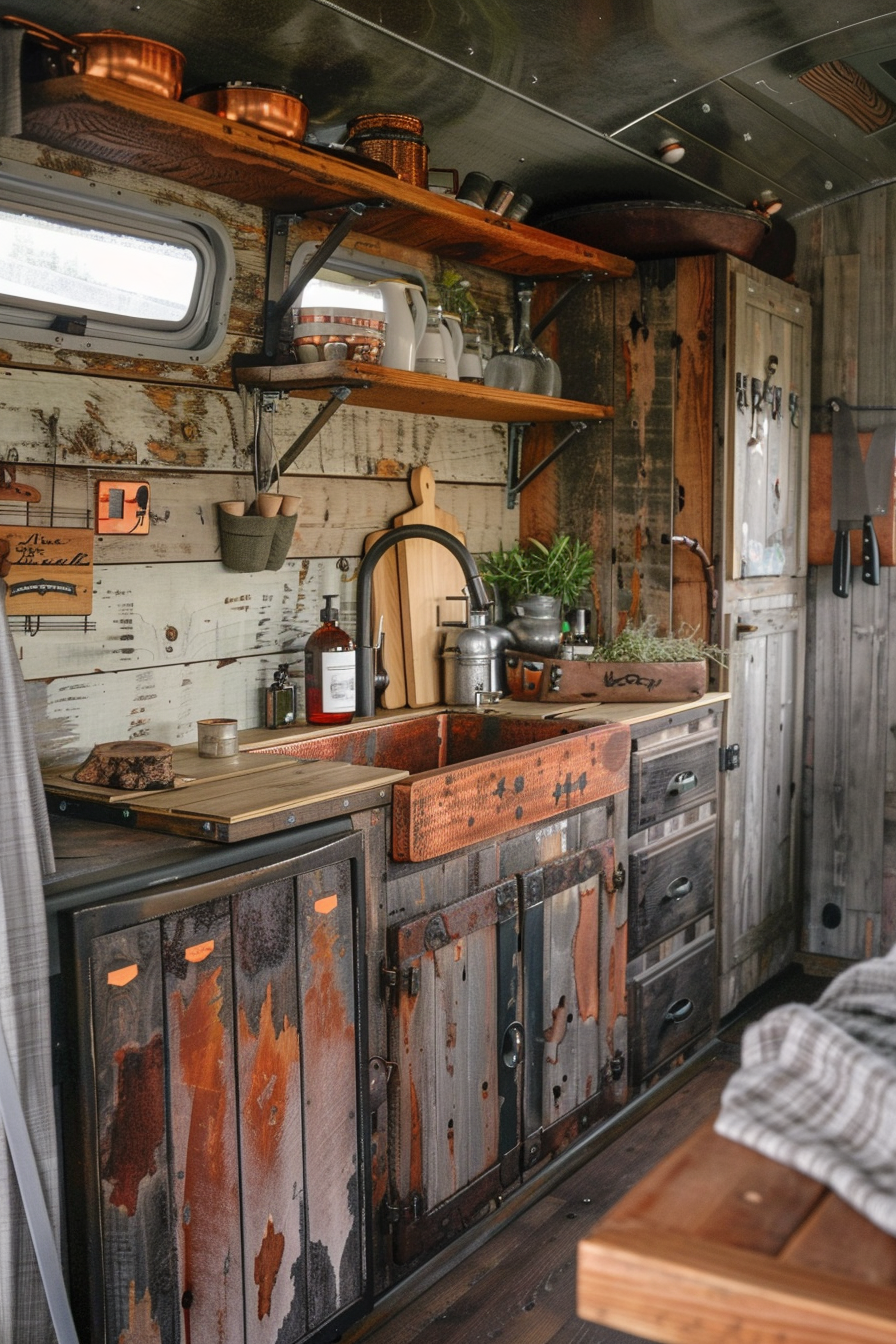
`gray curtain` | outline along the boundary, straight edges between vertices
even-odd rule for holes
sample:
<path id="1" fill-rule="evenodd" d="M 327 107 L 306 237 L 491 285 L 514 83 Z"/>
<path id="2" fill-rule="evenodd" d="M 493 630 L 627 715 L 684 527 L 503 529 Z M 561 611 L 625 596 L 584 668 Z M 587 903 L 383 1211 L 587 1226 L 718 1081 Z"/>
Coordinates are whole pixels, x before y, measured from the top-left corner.
<path id="1" fill-rule="evenodd" d="M 45 800 L 32 733 L 24 683 L 5 612 L 6 584 L 0 579 L 0 888 L 0 1023 L 12 1062 L 46 1200 L 58 1243 L 58 1183 L 52 1097 L 47 941 L 42 876 L 54 869 Z M 0 1341 L 4 1344 L 51 1344 L 55 1337 L 5 1136 L 0 1141 Z"/>

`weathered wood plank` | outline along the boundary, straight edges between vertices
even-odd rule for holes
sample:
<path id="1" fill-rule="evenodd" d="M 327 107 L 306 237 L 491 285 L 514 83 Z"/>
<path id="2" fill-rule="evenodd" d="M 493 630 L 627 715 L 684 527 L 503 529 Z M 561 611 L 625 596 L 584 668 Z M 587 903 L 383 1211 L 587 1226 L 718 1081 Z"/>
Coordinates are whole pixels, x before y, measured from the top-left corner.
<path id="1" fill-rule="evenodd" d="M 107 469 L 19 467 L 19 478 L 41 490 L 41 503 L 27 507 L 0 501 L 0 526 L 28 521 L 46 526 L 52 511 L 57 526 L 90 526 L 97 480 L 150 479 L 150 531 L 147 536 L 101 535 L 95 538 L 95 562 L 104 565 L 221 560 L 216 501 L 239 498 L 249 503 L 255 494 L 251 478 L 245 474 L 205 473 L 124 473 L 120 467 Z M 296 532 L 290 550 L 291 559 L 330 556 L 352 557 L 353 571 L 369 531 L 385 526 L 409 503 L 408 488 L 403 480 L 359 479 L 330 476 L 283 477 L 282 491 L 299 497 Z M 505 509 L 502 486 L 448 483 L 440 486 L 440 497 L 458 519 L 474 554 L 512 544 L 516 534 L 515 516 Z"/>
<path id="2" fill-rule="evenodd" d="M 293 880 L 286 879 L 240 892 L 233 901 L 235 999 L 237 1016 L 237 1075 L 239 1094 L 240 1186 L 245 1250 L 242 1267 L 249 1335 L 260 1344 L 274 1344 L 285 1329 L 297 1337 L 306 1333 L 304 1278 L 303 1214 L 304 1206 L 303 1119 L 296 969 L 295 897 Z"/>
<path id="3" fill-rule="evenodd" d="M 0 459 L 24 463 L 176 470 L 252 471 L 253 396 L 232 391 L 228 375 L 219 386 L 199 385 L 180 366 L 172 365 L 172 386 L 141 380 L 139 368 L 120 378 L 100 378 L 86 371 L 74 375 L 0 366 Z M 438 481 L 504 482 L 506 455 L 506 428 L 503 424 L 357 408 L 347 405 L 291 466 L 285 479 L 307 475 L 351 475 L 397 479 L 406 478 L 414 465 L 429 464 Z M 270 425 L 277 456 L 281 456 L 318 412 L 315 403 L 292 397 L 279 401 Z"/>
<path id="4" fill-rule="evenodd" d="M 636 278 L 616 285 L 615 341 L 622 356 L 616 367 L 614 403 L 618 409 L 613 442 L 613 543 L 615 551 L 612 634 L 630 625 L 640 625 L 646 616 L 655 616 L 662 632 L 669 629 L 671 614 L 671 547 L 660 539 L 672 533 L 673 444 L 670 432 L 673 404 L 673 335 L 675 328 L 675 261 L 640 263 Z"/>
<path id="5" fill-rule="evenodd" d="M 822 382 L 813 400 L 826 401 L 832 397 L 843 397 L 854 406 L 858 398 L 859 312 L 861 263 L 859 255 L 840 256 L 826 255 L 823 262 L 823 282 L 822 337 L 823 343 Z"/>
<path id="6" fill-rule="evenodd" d="M 163 972 L 159 923 L 151 922 L 95 938 L 91 946 L 92 1009 L 98 1128 L 98 1158 L 101 1186 L 102 1247 L 106 1321 L 109 1338 L 159 1339 L 165 1344 L 175 1344 L 180 1339 L 174 1230 L 169 1216 L 172 1204 L 166 1119 L 166 1076 L 164 1046 Z"/>
<path id="7" fill-rule="evenodd" d="M 713 454 L 713 327 L 716 296 L 713 260 L 706 258 L 680 258 L 676 266 L 676 368 L 674 425 L 674 466 L 672 524 L 675 534 L 687 536 L 699 542 L 711 560 L 714 555 L 712 520 Z M 710 621 L 708 587 L 700 558 L 690 548 L 675 546 L 672 556 L 672 608 L 671 627 L 675 632 L 683 624 L 710 640 Z"/>
<path id="8" fill-rule="evenodd" d="M 307 1201 L 305 1210 L 307 1323 L 310 1331 L 359 1298 L 364 1288 L 363 1177 L 361 1169 L 357 1036 L 358 1028 L 354 988 L 355 964 L 353 903 L 349 863 L 341 862 L 302 873 L 296 878 L 305 1152 Z"/>
<path id="9" fill-rule="evenodd" d="M 230 904 L 226 898 L 168 916 L 162 923 L 167 1010 L 167 1039 L 170 1064 L 170 1133 L 179 1274 L 177 1286 L 184 1334 L 194 1339 L 214 1338 L 222 1344 L 241 1344 L 244 1339 L 242 1253 L 240 1230 L 239 1159 L 237 1130 Z"/>

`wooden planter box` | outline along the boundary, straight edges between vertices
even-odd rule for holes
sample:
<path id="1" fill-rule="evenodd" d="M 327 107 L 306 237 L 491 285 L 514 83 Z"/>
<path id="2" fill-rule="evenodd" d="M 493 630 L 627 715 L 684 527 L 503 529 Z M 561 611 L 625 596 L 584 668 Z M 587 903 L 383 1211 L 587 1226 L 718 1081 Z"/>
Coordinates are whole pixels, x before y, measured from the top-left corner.
<path id="1" fill-rule="evenodd" d="M 656 701 L 677 702 L 700 698 L 706 691 L 706 661 L 663 663 L 632 663 L 558 659 L 509 650 L 505 654 L 505 663 L 510 694 L 512 699 L 559 703 L 593 702 L 600 703 Z"/>

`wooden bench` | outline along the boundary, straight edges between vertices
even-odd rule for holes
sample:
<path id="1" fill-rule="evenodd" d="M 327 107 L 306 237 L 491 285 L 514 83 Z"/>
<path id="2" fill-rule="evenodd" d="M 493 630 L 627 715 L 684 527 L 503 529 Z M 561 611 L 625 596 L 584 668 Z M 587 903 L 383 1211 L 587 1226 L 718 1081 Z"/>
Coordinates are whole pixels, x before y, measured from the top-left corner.
<path id="1" fill-rule="evenodd" d="M 896 1239 L 879 1230 L 823 1185 L 753 1151 L 716 1135 L 710 1121 L 667 1157 L 605 1216 L 578 1248 L 577 1315 L 662 1344 L 896 1344 Z"/>

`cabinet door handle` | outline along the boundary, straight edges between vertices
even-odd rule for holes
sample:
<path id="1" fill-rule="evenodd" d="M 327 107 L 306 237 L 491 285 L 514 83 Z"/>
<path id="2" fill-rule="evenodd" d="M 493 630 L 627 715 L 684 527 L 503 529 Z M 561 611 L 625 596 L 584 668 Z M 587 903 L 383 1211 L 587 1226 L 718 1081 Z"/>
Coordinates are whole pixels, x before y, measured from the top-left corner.
<path id="1" fill-rule="evenodd" d="M 665 1021 L 677 1024 L 683 1022 L 693 1013 L 695 1005 L 692 1000 L 685 998 L 677 1000 L 671 1004 L 664 1015 Z"/>
<path id="2" fill-rule="evenodd" d="M 518 1065 L 522 1057 L 523 1045 L 523 1028 L 521 1022 L 515 1021 L 508 1026 L 505 1032 L 502 1044 L 502 1061 L 505 1066 L 512 1069 Z"/>
<path id="3" fill-rule="evenodd" d="M 676 773 L 670 780 L 667 786 L 666 793 L 669 796 L 677 796 L 697 787 L 698 780 L 695 772 L 691 770 Z"/>
<path id="4" fill-rule="evenodd" d="M 660 903 L 662 904 L 681 900 L 693 890 L 693 883 L 688 877 L 679 877 L 670 882 Z"/>

